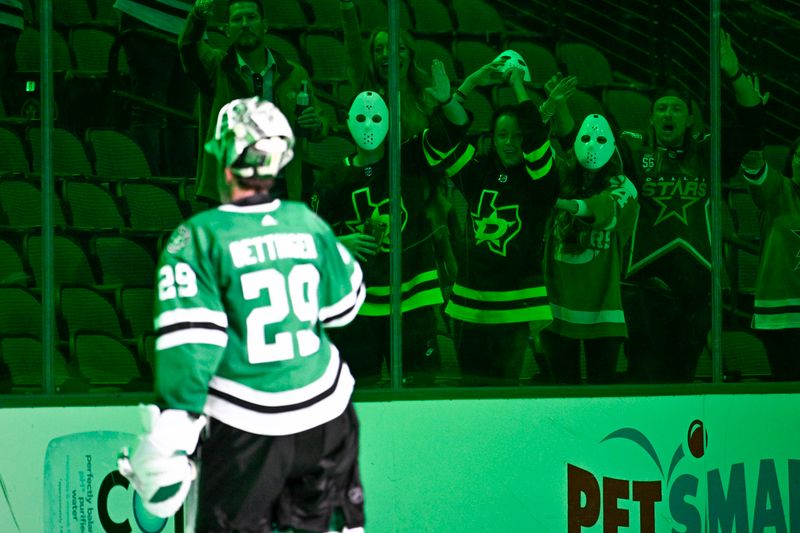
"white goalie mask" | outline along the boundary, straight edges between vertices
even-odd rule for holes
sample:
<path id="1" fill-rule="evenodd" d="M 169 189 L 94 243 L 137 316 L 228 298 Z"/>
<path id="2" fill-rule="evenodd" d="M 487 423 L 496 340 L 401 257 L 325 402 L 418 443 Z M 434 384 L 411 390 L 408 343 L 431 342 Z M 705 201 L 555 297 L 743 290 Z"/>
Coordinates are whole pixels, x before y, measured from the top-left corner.
<path id="1" fill-rule="evenodd" d="M 208 152 L 217 157 L 223 168 L 230 168 L 232 173 L 241 178 L 274 178 L 293 158 L 294 134 L 285 116 L 270 102 L 254 97 L 234 100 L 223 106 L 219 113 L 214 138 L 207 143 L 205 147 Z"/>
<path id="2" fill-rule="evenodd" d="M 357 95 L 348 113 L 347 124 L 350 132 L 356 144 L 366 150 L 373 150 L 380 146 L 388 134 L 389 126 L 389 111 L 387 105 L 378 93 L 371 91 L 364 91 Z"/>
<path id="3" fill-rule="evenodd" d="M 574 149 L 578 162 L 585 168 L 593 170 L 603 167 L 611 158 L 616 151 L 615 140 L 610 125 L 602 115 L 594 114 L 585 118 L 575 140 Z"/>
<path id="4" fill-rule="evenodd" d="M 521 69 L 524 71 L 523 81 L 530 82 L 531 78 L 529 66 L 519 53 L 513 50 L 507 50 L 499 54 L 495 60 L 502 59 L 505 61 L 498 69 L 499 71 L 504 73 L 514 68 Z"/>

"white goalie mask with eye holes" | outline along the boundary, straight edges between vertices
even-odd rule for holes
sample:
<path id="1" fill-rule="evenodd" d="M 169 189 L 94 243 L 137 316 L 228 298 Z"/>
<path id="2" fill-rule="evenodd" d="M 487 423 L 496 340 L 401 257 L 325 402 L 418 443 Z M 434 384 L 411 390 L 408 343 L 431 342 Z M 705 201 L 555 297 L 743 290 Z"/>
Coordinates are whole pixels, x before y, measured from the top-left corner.
<path id="1" fill-rule="evenodd" d="M 357 95 L 348 113 L 347 124 L 350 132 L 356 144 L 366 150 L 373 150 L 379 147 L 387 135 L 389 128 L 389 111 L 387 105 L 378 93 L 371 91 L 364 91 Z"/>
<path id="2" fill-rule="evenodd" d="M 499 71 L 504 73 L 514 68 L 521 69 L 524 71 L 523 81 L 530 82 L 531 78 L 529 66 L 519 53 L 513 50 L 507 50 L 499 54 L 495 60 L 502 59 L 505 61 L 498 69 Z"/>
<path id="3" fill-rule="evenodd" d="M 585 168 L 593 170 L 603 167 L 611 158 L 616 151 L 615 140 L 611 128 L 605 117 L 594 113 L 585 118 L 575 140 L 574 149 L 578 162 Z"/>

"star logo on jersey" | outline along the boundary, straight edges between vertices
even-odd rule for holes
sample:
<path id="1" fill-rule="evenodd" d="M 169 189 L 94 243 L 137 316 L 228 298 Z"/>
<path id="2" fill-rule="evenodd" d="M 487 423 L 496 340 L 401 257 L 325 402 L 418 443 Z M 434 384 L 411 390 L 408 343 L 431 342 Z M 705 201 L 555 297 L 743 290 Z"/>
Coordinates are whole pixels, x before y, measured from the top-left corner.
<path id="1" fill-rule="evenodd" d="M 345 221 L 346 226 L 351 232 L 372 235 L 379 242 L 381 251 L 388 252 L 390 245 L 389 239 L 390 231 L 390 204 L 388 198 L 376 202 L 372 199 L 370 187 L 366 187 L 353 192 L 351 197 L 356 218 Z M 408 213 L 401 198 L 401 233 L 405 228 L 408 217 Z"/>
<path id="2" fill-rule="evenodd" d="M 680 182 L 676 182 L 670 195 L 660 196 L 653 196 L 652 199 L 658 204 L 661 209 L 653 225 L 655 226 L 673 217 L 677 218 L 682 223 L 688 226 L 687 213 L 687 209 L 700 200 L 700 196 L 684 196 Z"/>
<path id="3" fill-rule="evenodd" d="M 476 242 L 479 247 L 482 243 L 486 243 L 491 251 L 502 256 L 506 256 L 508 243 L 521 231 L 521 220 L 519 214 L 519 205 L 496 206 L 498 192 L 489 190 L 483 190 L 477 210 L 471 213 Z"/>

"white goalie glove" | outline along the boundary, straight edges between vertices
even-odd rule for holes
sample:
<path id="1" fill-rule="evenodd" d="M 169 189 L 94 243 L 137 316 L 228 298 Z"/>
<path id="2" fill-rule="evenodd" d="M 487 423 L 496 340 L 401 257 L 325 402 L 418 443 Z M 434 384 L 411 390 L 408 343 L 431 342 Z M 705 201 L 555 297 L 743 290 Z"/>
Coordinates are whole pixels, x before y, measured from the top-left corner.
<path id="1" fill-rule="evenodd" d="M 118 469 L 133 485 L 136 491 L 141 497 L 145 509 L 155 516 L 167 518 L 175 514 L 183 503 L 196 476 L 196 466 L 188 457 L 196 448 L 200 434 L 207 421 L 205 416 L 196 417 L 184 410 L 166 410 L 162 412 L 154 405 L 139 405 L 145 432 L 139 439 L 139 444 L 131 457 L 128 449 L 124 449 L 118 459 Z"/>

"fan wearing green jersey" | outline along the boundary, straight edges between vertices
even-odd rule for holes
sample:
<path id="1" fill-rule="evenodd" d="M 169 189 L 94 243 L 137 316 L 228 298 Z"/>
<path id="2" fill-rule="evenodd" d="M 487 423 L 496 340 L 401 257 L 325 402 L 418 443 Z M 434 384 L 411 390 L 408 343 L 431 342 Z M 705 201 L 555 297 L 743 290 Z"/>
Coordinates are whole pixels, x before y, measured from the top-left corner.
<path id="1" fill-rule="evenodd" d="M 773 379 L 780 381 L 800 381 L 800 359 L 796 350 L 800 342 L 800 137 L 792 144 L 783 170 L 771 169 L 764 160 L 762 151 L 750 151 L 742 161 L 742 169 L 753 199 L 761 212 L 761 250 L 756 283 L 754 312 L 751 325 L 764 343 Z"/>
<path id="2" fill-rule="evenodd" d="M 171 516 L 180 507 L 196 474 L 194 450 L 202 465 L 197 483 L 196 532 L 271 531 L 273 527 L 305 532 L 364 531 L 363 493 L 358 468 L 358 422 L 350 400 L 355 381 L 324 329 L 350 323 L 366 297 L 360 267 L 345 247 L 338 242 L 329 226 L 303 204 L 275 199 L 269 194 L 277 174 L 293 157 L 294 136 L 286 118 L 272 103 L 253 98 L 232 101 L 221 109 L 213 138 L 205 147 L 215 158 L 229 188 L 227 203 L 193 217 L 175 231 L 162 252 L 158 266 L 154 324 L 156 329 L 156 390 L 159 406 L 145 406 L 145 431 L 134 454 L 120 458 L 119 469 L 133 483 L 147 510 L 159 516 Z"/>
<path id="3" fill-rule="evenodd" d="M 638 211 L 637 190 L 622 172 L 621 158 L 616 147 L 615 137 L 607 120 L 601 115 L 594 114 L 586 116 L 562 168 L 560 193 L 548 232 L 545 259 L 545 279 L 553 321 L 540 335 L 553 381 L 563 384 L 581 384 L 580 360 L 581 344 L 585 352 L 587 381 L 591 384 L 609 384 L 615 381 L 618 356 L 627 332 L 621 297 L 621 281 L 624 262 L 624 250 L 633 229 Z"/>

